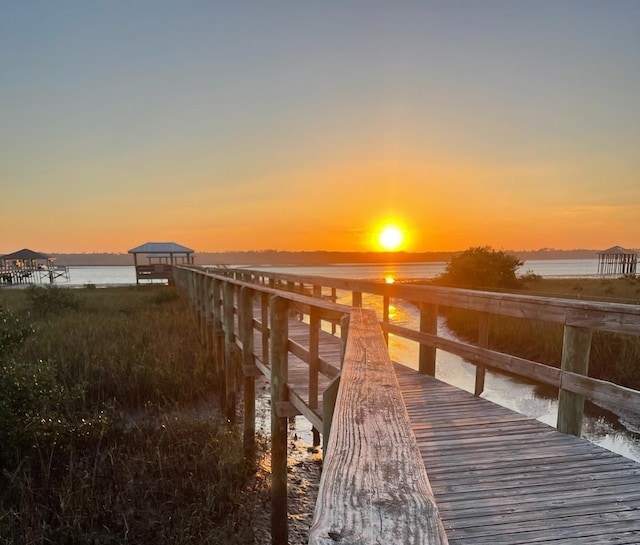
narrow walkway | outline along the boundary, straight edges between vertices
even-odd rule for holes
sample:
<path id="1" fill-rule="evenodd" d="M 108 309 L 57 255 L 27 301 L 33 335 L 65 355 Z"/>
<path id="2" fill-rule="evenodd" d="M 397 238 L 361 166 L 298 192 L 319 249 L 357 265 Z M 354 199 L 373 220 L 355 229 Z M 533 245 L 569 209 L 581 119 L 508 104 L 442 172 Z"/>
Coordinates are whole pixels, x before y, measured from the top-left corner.
<path id="1" fill-rule="evenodd" d="M 640 464 L 579 438 L 561 433 L 542 423 L 403 366 L 396 363 L 396 372 L 433 491 L 451 544 L 478 545 L 564 544 L 569 545 L 640 544 Z M 289 385 L 291 389 L 306 399 L 308 395 L 308 365 L 290 353 Z M 321 331 L 320 356 L 338 368 L 340 359 L 340 339 Z M 289 337 L 298 344 L 308 348 L 308 326 L 293 317 L 289 323 Z M 254 345 L 257 358 L 261 358 L 261 334 L 256 330 Z M 319 385 L 320 415 L 322 394 L 329 381 L 323 376 Z"/>
<path id="2" fill-rule="evenodd" d="M 468 545 L 545 543 L 554 544 L 640 544 L 640 464 L 579 438 L 557 432 L 554 428 L 407 368 L 397 364 L 397 374 L 425 465 L 450 542 Z"/>

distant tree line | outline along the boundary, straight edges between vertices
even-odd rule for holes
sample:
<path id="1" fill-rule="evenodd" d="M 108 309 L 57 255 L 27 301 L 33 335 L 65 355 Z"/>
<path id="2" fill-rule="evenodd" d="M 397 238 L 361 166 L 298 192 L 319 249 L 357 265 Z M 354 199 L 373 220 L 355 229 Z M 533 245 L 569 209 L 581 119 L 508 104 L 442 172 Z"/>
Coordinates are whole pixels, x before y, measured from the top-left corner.
<path id="1" fill-rule="evenodd" d="M 270 250 L 261 251 L 211 252 L 195 252 L 195 264 L 206 265 L 224 264 L 229 265 L 307 265 L 387 263 L 447 262 L 464 252 L 422 252 L 418 253 L 400 252 L 349 252 L 315 251 L 301 252 Z M 49 255 L 56 258 L 58 265 L 86 266 L 133 265 L 132 256 L 126 253 L 93 253 L 71 254 L 54 253 Z M 557 250 L 546 248 L 540 250 L 532 251 L 509 252 L 522 261 L 541 259 L 583 259 L 596 258 L 598 250 Z"/>

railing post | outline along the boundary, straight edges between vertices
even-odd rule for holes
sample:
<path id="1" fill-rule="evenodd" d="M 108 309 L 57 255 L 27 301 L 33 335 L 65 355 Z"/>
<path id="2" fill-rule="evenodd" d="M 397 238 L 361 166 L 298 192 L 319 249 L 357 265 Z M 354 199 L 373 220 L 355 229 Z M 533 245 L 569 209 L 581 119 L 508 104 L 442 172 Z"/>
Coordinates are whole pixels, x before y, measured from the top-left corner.
<path id="1" fill-rule="evenodd" d="M 222 281 L 214 278 L 212 289 L 212 301 L 214 334 L 214 349 L 215 371 L 217 391 L 222 408 L 226 408 L 226 392 L 224 366 L 224 341 L 223 318 L 221 304 Z"/>
<path id="2" fill-rule="evenodd" d="M 242 345 L 243 386 L 244 400 L 244 444 L 245 456 L 252 458 L 255 450 L 255 375 L 253 374 L 254 360 L 253 307 L 253 291 L 247 287 L 242 287 L 240 291 L 240 299 L 239 306 L 240 322 L 239 326 Z"/>
<path id="3" fill-rule="evenodd" d="M 320 312 L 316 307 L 311 307 L 309 321 L 309 408 L 315 411 L 318 407 L 318 384 L 319 362 L 319 339 L 321 323 Z M 320 442 L 319 430 L 312 428 L 313 440 L 313 446 L 318 446 Z"/>
<path id="4" fill-rule="evenodd" d="M 323 459 L 326 459 L 328 452 L 328 446 L 334 412 L 340 384 L 340 375 L 337 375 L 331 382 L 325 390 L 323 394 L 323 418 L 322 422 L 323 426 L 322 434 L 323 452 Z"/>
<path id="5" fill-rule="evenodd" d="M 383 323 L 388 324 L 389 322 L 390 298 L 388 294 L 384 294 L 383 299 L 383 314 L 382 319 Z M 389 334 L 386 328 L 383 332 L 383 336 L 386 343 L 388 347 L 388 342 Z"/>
<path id="6" fill-rule="evenodd" d="M 205 279 L 206 288 L 205 297 L 206 331 L 206 345 L 208 358 L 212 365 L 215 365 L 215 353 L 214 334 L 215 326 L 214 328 L 213 309 L 214 304 L 213 297 L 213 280 L 210 276 L 206 276 Z"/>
<path id="7" fill-rule="evenodd" d="M 270 314 L 271 332 L 270 336 L 271 358 L 271 457 L 272 481 L 272 511 L 271 515 L 272 529 L 272 545 L 288 545 L 287 498 L 287 417 L 278 417 L 276 408 L 278 403 L 288 401 L 287 381 L 288 377 L 288 300 L 273 295 L 270 302 Z"/>
<path id="8" fill-rule="evenodd" d="M 334 304 L 337 300 L 337 292 L 336 288 L 332 287 L 331 290 L 331 300 Z M 331 327 L 332 331 L 332 335 L 336 333 L 336 326 L 335 322 L 332 322 Z"/>
<path id="9" fill-rule="evenodd" d="M 592 336 L 592 329 L 565 325 L 564 332 L 561 369 L 567 371 L 587 376 Z M 559 392 L 557 430 L 564 433 L 580 436 L 582 425 L 584 405 L 584 395 L 574 393 L 566 391 L 561 388 Z"/>
<path id="10" fill-rule="evenodd" d="M 342 364 L 343 366 L 348 336 L 350 316 L 349 314 L 346 314 L 341 317 L 340 321 L 341 333 L 340 337 L 341 339 L 341 351 L 340 364 L 342 368 Z"/>
<path id="11" fill-rule="evenodd" d="M 206 345 L 207 339 L 207 303 L 206 280 L 206 276 L 202 273 L 198 273 L 199 283 L 200 288 L 199 293 L 201 315 L 200 328 L 201 338 L 203 345 Z"/>
<path id="12" fill-rule="evenodd" d="M 269 338 L 270 334 L 269 329 L 269 294 L 263 292 L 261 295 L 261 316 L 262 328 L 261 332 L 262 344 L 262 361 L 264 365 L 269 365 L 270 360 L 269 347 Z"/>
<path id="13" fill-rule="evenodd" d="M 362 307 L 362 292 L 353 291 L 352 294 L 352 306 L 355 307 Z"/>
<path id="14" fill-rule="evenodd" d="M 224 331 L 224 342 L 225 348 L 224 352 L 225 384 L 226 389 L 225 396 L 225 410 L 227 419 L 234 424 L 236 420 L 236 361 L 233 347 L 235 343 L 234 324 L 234 285 L 226 281 L 223 290 L 223 309 Z"/>
<path id="15" fill-rule="evenodd" d="M 437 335 L 437 330 L 438 310 L 437 305 L 422 303 L 420 305 L 420 332 Z M 428 375 L 435 376 L 436 364 L 436 348 L 420 344 L 419 351 L 419 373 Z"/>
<path id="16" fill-rule="evenodd" d="M 482 348 L 488 348 L 489 332 L 489 313 L 484 312 L 479 315 L 478 342 L 478 346 Z M 477 363 L 476 366 L 474 396 L 479 397 L 482 393 L 484 389 L 486 370 L 485 365 Z"/>

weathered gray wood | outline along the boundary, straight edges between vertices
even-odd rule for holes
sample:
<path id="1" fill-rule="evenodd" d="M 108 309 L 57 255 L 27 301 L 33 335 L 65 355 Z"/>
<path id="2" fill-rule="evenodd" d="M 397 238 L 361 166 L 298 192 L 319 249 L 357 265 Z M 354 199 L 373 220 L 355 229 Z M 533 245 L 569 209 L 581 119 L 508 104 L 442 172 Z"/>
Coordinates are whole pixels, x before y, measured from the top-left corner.
<path id="1" fill-rule="evenodd" d="M 221 405 L 224 410 L 226 403 L 226 388 L 225 383 L 226 379 L 224 369 L 224 334 L 222 322 L 223 318 L 221 305 L 222 281 L 214 278 L 212 285 L 212 296 L 213 332 L 214 366 L 217 387 L 216 391 L 221 401 Z"/>
<path id="2" fill-rule="evenodd" d="M 569 435 L 559 434 L 540 423 L 444 385 L 433 391 L 413 381 L 404 396 L 416 421 L 417 444 L 428 468 L 439 509 L 453 543 L 476 545 L 556 541 L 573 544 L 616 543 L 637 543 L 640 521 L 634 516 L 640 505 L 640 469 L 631 462 Z M 426 345 L 460 352 L 472 361 L 492 362 L 496 368 L 514 369 L 527 368 L 527 372 L 571 391 L 619 404 L 637 412 L 640 393 L 569 371 L 555 369 L 474 346 L 445 340 L 423 332 L 412 332 Z M 309 373 L 303 361 L 310 361 L 309 333 L 305 325 L 290 318 L 289 339 L 286 344 L 291 350 L 287 382 L 289 402 L 275 402 L 274 412 L 301 413 L 319 428 L 329 421 L 326 394 L 316 413 L 309 408 Z M 320 330 L 319 371 L 339 360 L 339 340 Z M 254 375 L 259 368 L 268 377 L 272 370 L 261 362 L 258 353 L 254 366 L 242 365 L 247 375 Z M 412 376 L 434 380 L 403 369 L 398 375 L 403 384 Z M 176 280 L 196 288 L 196 283 L 190 275 L 203 273 L 189 271 L 188 278 Z M 232 347 L 248 345 L 241 330 Z M 386 330 L 395 334 L 404 332 L 394 324 L 384 324 Z M 327 378 L 319 375 L 318 392 L 325 390 Z M 258 328 L 256 344 L 260 348 L 263 336 Z M 244 329 L 241 307 L 238 311 L 240 329 Z M 301 301 L 295 301 L 299 308 L 314 308 Z M 253 318 L 250 327 L 260 327 L 260 320 Z M 571 320 L 587 319 L 576 314 Z M 383 395 L 385 389 L 378 388 L 375 393 Z M 343 536 L 334 533 L 331 542 Z M 250 280 L 244 273 L 235 277 Z"/>
<path id="3" fill-rule="evenodd" d="M 373 311 L 355 310 L 351 314 L 348 340 L 340 388 L 333 418 L 333 423 L 322 475 L 314 520 L 309 539 L 310 545 L 333 545 L 336 541 L 347 544 L 394 543 L 414 543 L 443 544 L 448 543 L 418 449 L 378 322 Z"/>
<path id="4" fill-rule="evenodd" d="M 323 286 L 340 289 L 393 297 L 413 301 L 480 311 L 496 314 L 525 318 L 529 318 L 608 331 L 640 335 L 640 306 L 615 303 L 605 303 L 525 295 L 518 295 L 452 288 L 403 284 L 383 284 L 376 282 L 338 278 L 321 277 Z M 300 275 L 290 275 L 260 271 L 252 271 L 259 276 L 284 278 L 299 282 L 318 283 L 319 277 Z"/>
<path id="5" fill-rule="evenodd" d="M 329 446 L 329 441 L 336 402 L 339 390 L 340 381 L 341 377 L 338 374 L 331 382 L 325 390 L 323 394 L 323 419 L 322 423 L 323 445 L 323 451 L 324 457 L 326 460 Z"/>
<path id="6" fill-rule="evenodd" d="M 420 316 L 420 332 L 427 333 L 433 335 L 437 335 L 437 330 L 438 310 L 437 306 L 424 303 L 419 304 Z M 436 348 L 421 343 L 419 349 L 419 373 L 435 376 L 436 364 Z"/>
<path id="7" fill-rule="evenodd" d="M 223 289 L 223 316 L 224 338 L 224 358 L 225 380 L 225 411 L 226 417 L 230 422 L 235 423 L 236 419 L 236 371 L 235 367 L 236 359 L 234 353 L 235 336 L 234 329 L 234 286 L 229 283 L 225 283 Z"/>
<path id="8" fill-rule="evenodd" d="M 269 303 L 270 297 L 268 293 L 261 292 L 261 309 L 262 329 L 261 333 L 262 343 L 262 360 L 265 365 L 269 365 L 270 361 L 269 348 Z"/>
<path id="9" fill-rule="evenodd" d="M 321 323 L 319 313 L 316 309 L 311 309 L 309 320 L 309 408 L 314 409 L 318 408 L 318 384 L 319 362 L 319 336 Z"/>
<path id="10" fill-rule="evenodd" d="M 240 302 L 239 306 L 240 316 L 240 332 L 242 343 L 242 364 L 243 368 L 255 369 L 254 344 L 253 321 L 253 291 L 247 287 L 242 287 L 240 291 Z M 247 373 L 243 373 L 243 390 L 244 396 L 243 400 L 244 414 L 243 423 L 244 437 L 243 435 L 245 456 L 252 458 L 255 450 L 255 375 Z"/>
<path id="11" fill-rule="evenodd" d="M 272 494 L 271 516 L 272 528 L 272 545 L 287 545 L 288 541 L 287 506 L 287 418 L 278 416 L 275 410 L 271 410 L 271 450 Z M 278 403 L 288 401 L 287 392 L 288 368 L 288 303 L 286 299 L 273 296 L 270 302 L 270 315 L 271 389 L 271 402 L 274 409 Z"/>
<path id="12" fill-rule="evenodd" d="M 544 543 L 590 544 L 594 543 L 638 543 L 640 520 L 636 515 L 640 500 L 640 465 L 573 436 L 562 434 L 532 418 L 524 417 L 465 392 L 456 391 L 450 386 L 406 368 L 396 366 L 404 396 L 442 519 L 451 542 L 468 545 Z"/>
<path id="13" fill-rule="evenodd" d="M 592 330 L 573 326 L 565 326 L 564 333 L 561 370 L 583 375 L 587 375 L 592 337 Z M 578 436 L 581 434 L 584 406 L 584 395 L 568 391 L 561 385 L 558 401 L 558 414 L 557 427 L 558 431 Z"/>
<path id="14" fill-rule="evenodd" d="M 482 348 L 488 348 L 489 332 L 489 314 L 485 313 L 481 313 L 479 317 L 478 346 Z M 477 362 L 475 377 L 474 394 L 476 397 L 481 395 L 484 389 L 486 368 L 483 364 Z"/>

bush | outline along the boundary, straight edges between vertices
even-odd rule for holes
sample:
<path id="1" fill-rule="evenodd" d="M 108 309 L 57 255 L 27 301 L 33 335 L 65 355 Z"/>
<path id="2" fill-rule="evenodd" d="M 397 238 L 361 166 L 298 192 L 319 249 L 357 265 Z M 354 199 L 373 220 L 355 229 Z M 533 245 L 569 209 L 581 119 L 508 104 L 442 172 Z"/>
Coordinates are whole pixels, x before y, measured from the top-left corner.
<path id="1" fill-rule="evenodd" d="M 497 251 L 488 246 L 469 248 L 462 253 L 453 257 L 447 265 L 446 270 L 436 279 L 435 283 L 446 286 L 480 289 L 515 288 L 519 287 L 521 283 L 516 276 L 516 270 L 524 263 L 518 258 L 503 251 Z"/>
<path id="2" fill-rule="evenodd" d="M 50 287 L 44 288 L 33 285 L 27 288 L 27 297 L 31 310 L 35 315 L 43 317 L 52 314 L 59 314 L 71 310 L 77 310 L 79 307 L 79 299 L 75 293 L 68 288 Z"/>
<path id="3" fill-rule="evenodd" d="M 32 327 L 26 324 L 11 312 L 0 307 L 0 362 L 7 357 L 12 350 L 20 346 L 34 331 Z"/>

